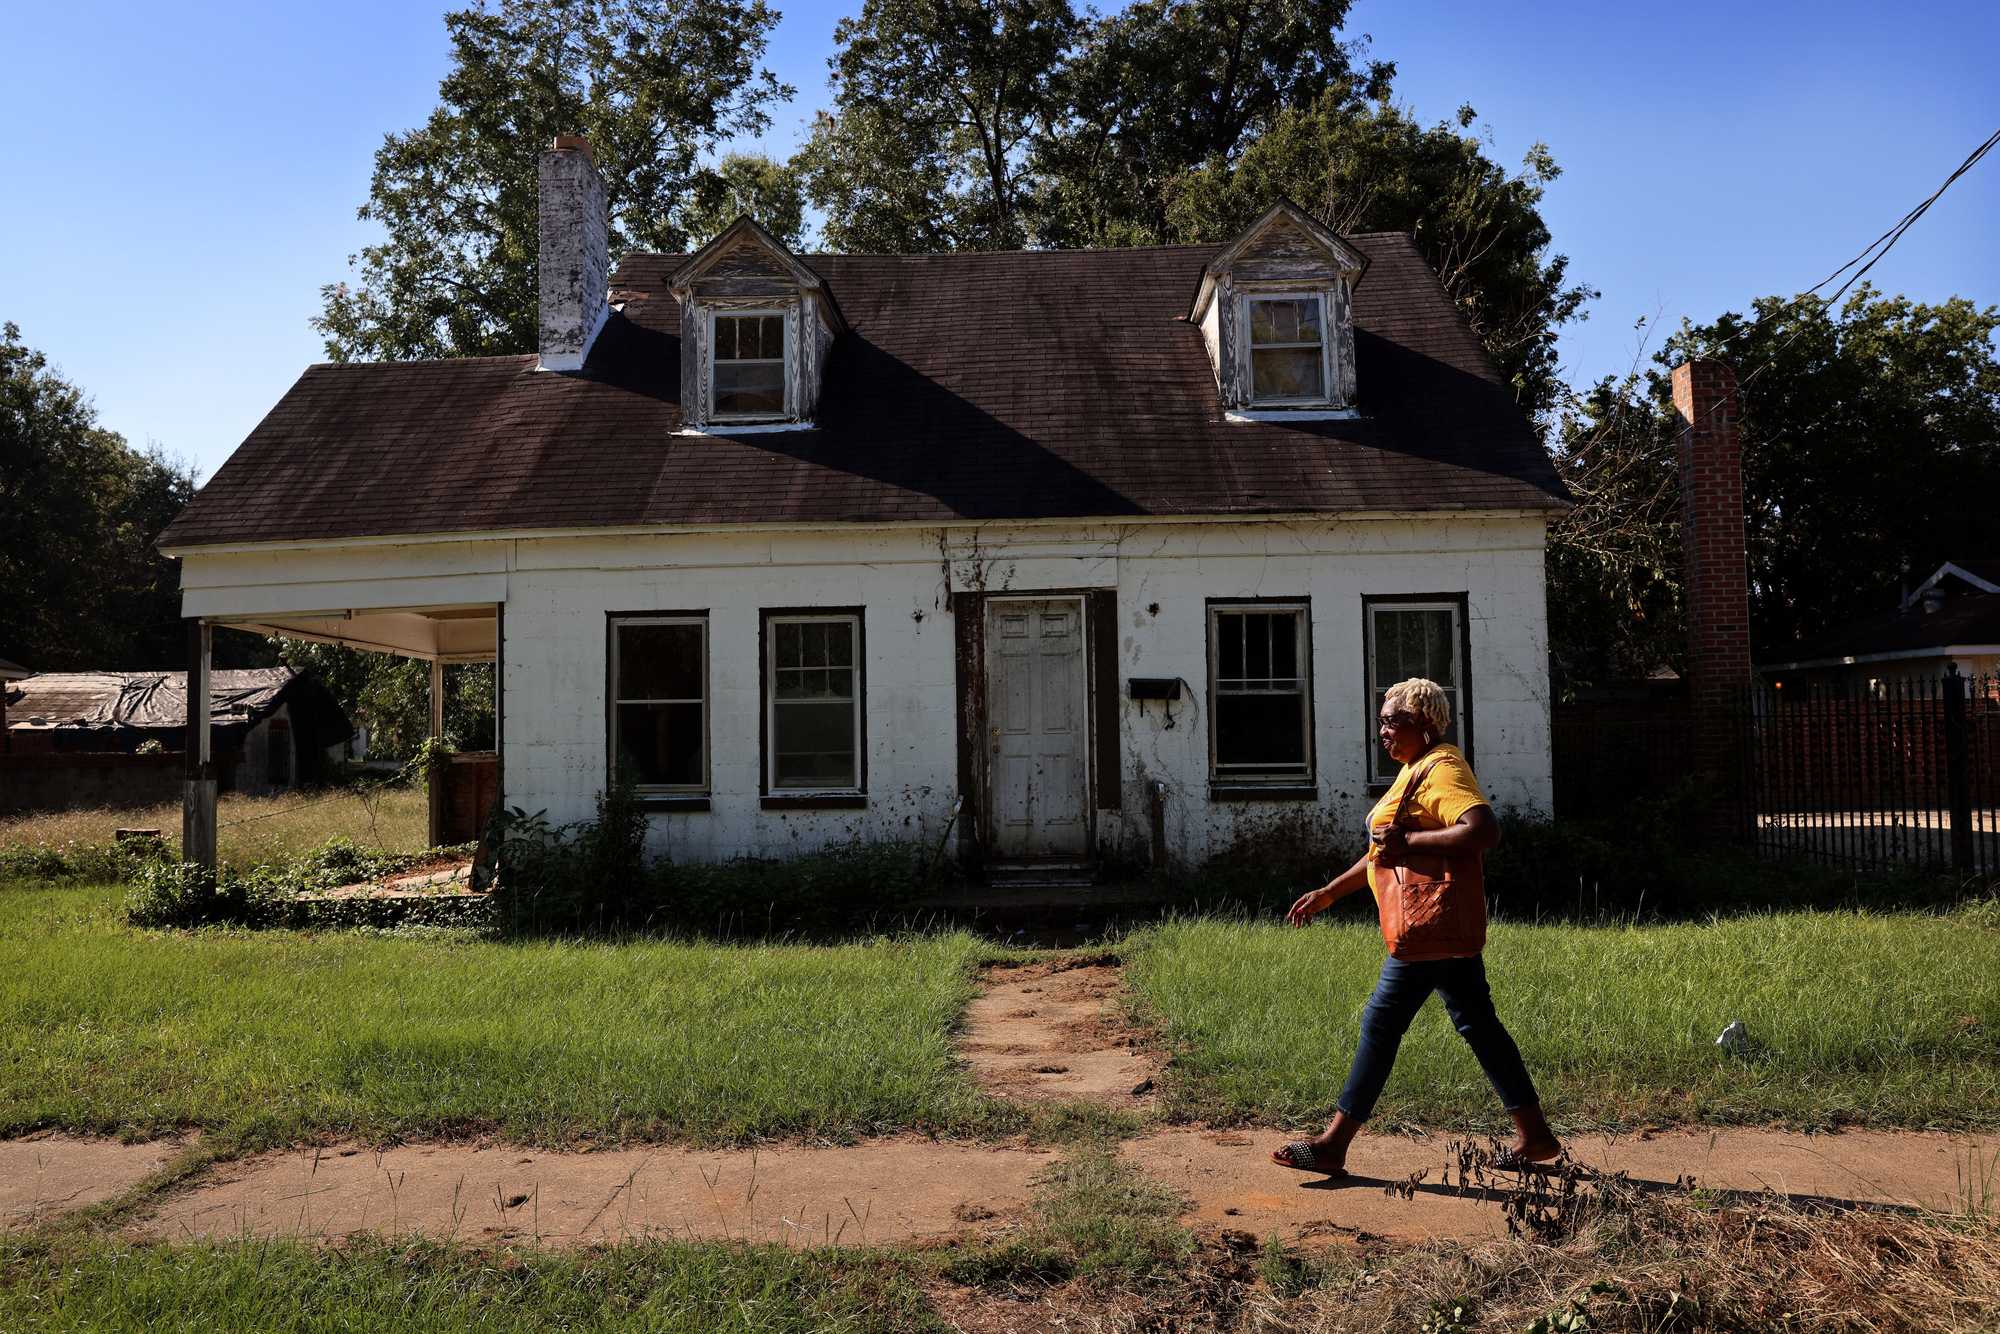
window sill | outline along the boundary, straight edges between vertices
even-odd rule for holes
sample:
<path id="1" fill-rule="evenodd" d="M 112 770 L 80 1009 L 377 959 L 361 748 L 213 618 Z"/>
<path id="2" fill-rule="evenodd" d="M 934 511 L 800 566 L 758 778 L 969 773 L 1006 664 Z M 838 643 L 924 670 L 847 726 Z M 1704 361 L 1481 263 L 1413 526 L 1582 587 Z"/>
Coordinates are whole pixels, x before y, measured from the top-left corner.
<path id="1" fill-rule="evenodd" d="M 679 436 L 696 438 L 810 431 L 816 429 L 816 424 L 809 420 L 790 421 L 747 422 L 741 423 L 711 422 L 698 427 L 685 426 L 674 434 Z"/>
<path id="2" fill-rule="evenodd" d="M 651 812 L 705 812 L 711 810 L 711 797 L 706 794 L 639 794 L 637 800 L 640 809 Z"/>
<path id="3" fill-rule="evenodd" d="M 1230 409 L 1225 412 L 1225 421 L 1233 423 L 1318 421 L 1337 420 L 1359 420 L 1361 415 L 1357 408 L 1347 408 L 1302 406 L 1297 408 L 1277 407 Z"/>
<path id="4" fill-rule="evenodd" d="M 852 793 L 790 794 L 766 794 L 761 799 L 761 808 L 767 810 L 819 810 L 866 809 L 867 799 L 865 794 Z"/>
<path id="5" fill-rule="evenodd" d="M 1315 784 L 1302 782 L 1253 784 L 1237 782 L 1223 783 L 1212 782 L 1209 788 L 1209 799 L 1213 802 L 1276 801 L 1316 801 L 1320 794 Z"/>

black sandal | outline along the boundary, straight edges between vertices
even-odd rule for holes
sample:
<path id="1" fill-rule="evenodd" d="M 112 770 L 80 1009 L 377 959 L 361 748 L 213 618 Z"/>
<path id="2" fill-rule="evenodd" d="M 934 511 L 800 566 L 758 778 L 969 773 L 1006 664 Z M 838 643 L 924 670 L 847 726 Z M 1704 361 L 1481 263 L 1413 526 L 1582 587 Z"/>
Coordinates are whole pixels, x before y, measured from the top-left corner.
<path id="1" fill-rule="evenodd" d="M 1327 1167 L 1322 1164 L 1318 1157 L 1319 1147 L 1308 1141 L 1294 1141 L 1286 1144 L 1273 1155 L 1273 1161 L 1279 1165 L 1296 1170 L 1319 1173 L 1330 1178 L 1339 1178 L 1348 1175 L 1343 1167 Z"/>

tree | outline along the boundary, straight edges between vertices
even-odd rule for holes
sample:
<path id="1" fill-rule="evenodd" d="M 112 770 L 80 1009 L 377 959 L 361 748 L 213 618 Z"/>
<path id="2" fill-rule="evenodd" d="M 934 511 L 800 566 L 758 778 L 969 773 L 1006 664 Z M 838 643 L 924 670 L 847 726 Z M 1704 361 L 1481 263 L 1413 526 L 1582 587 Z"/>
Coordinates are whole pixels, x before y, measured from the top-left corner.
<path id="1" fill-rule="evenodd" d="M 413 755 L 428 735 L 430 712 L 430 672 L 428 663 L 384 653 L 362 651 L 331 644 L 274 638 L 269 643 L 283 664 L 313 675 L 325 685 L 355 725 L 368 729 L 370 755 L 400 759 Z M 488 749 L 494 745 L 493 668 L 489 663 L 446 666 L 445 742 L 454 749 Z"/>
<path id="2" fill-rule="evenodd" d="M 768 125 L 768 107 L 792 93 L 759 65 L 777 15 L 760 0 L 477 0 L 473 7 L 446 15 L 453 63 L 440 88 L 440 105 L 420 128 L 387 136 L 376 156 L 370 195 L 359 217 L 382 224 L 387 237 L 350 260 L 357 280 L 323 287 L 323 311 L 314 321 L 333 360 L 520 354 L 536 348 L 537 156 L 558 132 L 586 135 L 605 179 L 615 249 L 681 250 L 687 241 L 690 212 L 727 187 L 700 159 L 732 134 L 754 134 Z"/>
<path id="3" fill-rule="evenodd" d="M 1669 367 L 1692 357 L 1714 357 L 1739 367 L 1752 642 L 1766 655 L 1869 610 L 1893 606 L 1899 583 L 1921 577 L 1948 559 L 1991 550 L 1991 498 L 2000 492 L 2000 310 L 1955 297 L 1934 305 L 1884 295 L 1863 284 L 1837 310 L 1815 297 L 1757 299 L 1750 319 L 1732 311 L 1705 325 L 1686 324 L 1670 338 L 1645 376 L 1602 385 L 1576 405 L 1557 450 L 1558 465 L 1581 503 L 1550 532 L 1551 622 L 1559 684 L 1577 685 L 1682 658 L 1678 632 L 1680 574 L 1679 485 Z M 1620 626 L 1617 614 L 1635 607 L 1656 613 Z"/>
<path id="4" fill-rule="evenodd" d="M 186 645 L 180 617 L 177 570 L 153 548 L 158 535 L 193 495 L 192 470 L 155 449 L 133 450 L 122 436 L 99 426 L 96 412 L 82 391 L 51 369 L 44 354 L 25 345 L 16 324 L 0 325 L 0 591 L 0 655 L 39 671 L 173 667 L 185 662 Z"/>
<path id="5" fill-rule="evenodd" d="M 1020 247 L 1035 239 L 1029 207 L 1034 188 L 1025 171 L 1031 142 L 1062 113 L 1057 98 L 1057 71 L 1079 25 L 1068 0 L 865 0 L 860 15 L 842 19 L 834 31 L 838 53 L 830 61 L 834 111 L 820 116 L 798 158 L 812 202 L 825 211 L 824 240 L 830 249 L 864 251 L 988 250 Z"/>
<path id="6" fill-rule="evenodd" d="M 1527 411 L 1544 415 L 1566 396 L 1556 357 L 1556 336 L 1598 293 L 1569 279 L 1567 257 L 1549 252 L 1553 240 L 1538 210 L 1545 189 L 1561 172 L 1545 145 L 1534 145 L 1518 173 L 1510 174 L 1488 158 L 1484 142 L 1467 132 L 1477 118 L 1471 107 L 1461 107 L 1454 121 L 1422 126 L 1406 111 L 1383 100 L 1364 106 L 1353 87 L 1336 83 L 1308 107 L 1280 109 L 1269 129 L 1244 148 L 1236 162 L 1214 161 L 1168 183 L 1166 205 L 1168 240 L 1215 243 L 1232 237 L 1273 203 L 1288 197 L 1340 232 L 1374 230 L 1409 232 Z"/>
<path id="7" fill-rule="evenodd" d="M 1355 49 L 1338 38 L 1351 0 L 1141 0 L 1120 12 L 1093 19 L 1063 69 L 1064 119 L 1037 147 L 1036 172 L 1042 186 L 1042 233 L 1051 245 L 1152 244 L 1169 238 L 1168 189 L 1176 177 L 1210 163 L 1226 169 L 1285 113 L 1313 106 L 1331 89 L 1349 90 L 1355 81 Z M 1360 76 L 1364 96 L 1385 97 L 1395 67 L 1375 61 Z"/>
<path id="8" fill-rule="evenodd" d="M 741 214 L 748 214 L 787 247 L 796 248 L 803 239 L 805 205 L 802 182 L 796 167 L 754 154 L 729 154 L 695 184 L 693 199 L 688 203 L 684 222 L 690 245 L 699 245 L 715 237 Z"/>

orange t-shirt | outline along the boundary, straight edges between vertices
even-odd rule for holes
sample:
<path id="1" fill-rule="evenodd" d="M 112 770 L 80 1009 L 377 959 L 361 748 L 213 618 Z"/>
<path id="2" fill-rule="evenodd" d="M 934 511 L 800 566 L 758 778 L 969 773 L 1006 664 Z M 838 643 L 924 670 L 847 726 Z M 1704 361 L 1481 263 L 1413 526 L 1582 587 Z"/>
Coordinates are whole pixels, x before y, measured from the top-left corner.
<path id="1" fill-rule="evenodd" d="M 1406 819 L 1416 828 L 1425 831 L 1441 829 L 1456 824 L 1469 809 L 1490 805 L 1459 748 L 1441 743 L 1404 768 L 1370 812 L 1368 826 L 1371 833 L 1392 823 L 1414 771 L 1422 771 L 1423 779 L 1409 803 Z M 1378 848 L 1371 842 L 1367 855 L 1371 862 L 1376 859 Z"/>

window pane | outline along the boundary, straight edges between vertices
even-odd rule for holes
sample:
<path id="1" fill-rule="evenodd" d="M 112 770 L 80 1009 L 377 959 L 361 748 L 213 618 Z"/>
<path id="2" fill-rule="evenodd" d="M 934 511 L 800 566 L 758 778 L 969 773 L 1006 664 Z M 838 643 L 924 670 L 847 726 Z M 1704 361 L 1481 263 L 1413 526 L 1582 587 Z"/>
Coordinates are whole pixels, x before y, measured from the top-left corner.
<path id="1" fill-rule="evenodd" d="M 1449 612 L 1433 612 L 1424 615 L 1427 674 L 1442 686 L 1451 687 L 1456 685 L 1455 661 L 1456 653 L 1453 630 L 1453 618 Z"/>
<path id="2" fill-rule="evenodd" d="M 617 707 L 618 750 L 621 764 L 629 767 L 639 785 L 699 786 L 702 782 L 703 710 L 699 703 L 681 704 L 622 704 Z"/>
<path id="3" fill-rule="evenodd" d="M 726 415 L 767 415 L 783 413 L 785 378 L 783 363 L 743 362 L 719 362 L 715 367 L 715 412 Z"/>
<path id="4" fill-rule="evenodd" d="M 854 705 L 850 702 L 779 702 L 773 709 L 774 786 L 782 787 L 853 787 L 857 785 L 854 748 Z"/>
<path id="5" fill-rule="evenodd" d="M 691 624 L 668 625 L 624 625 L 618 627 L 617 687 L 619 699 L 703 699 L 702 626 Z"/>
<path id="6" fill-rule="evenodd" d="M 781 358 L 783 354 L 783 325 L 781 316 L 768 315 L 760 318 L 760 355 L 766 358 Z"/>
<path id="7" fill-rule="evenodd" d="M 736 358 L 738 354 L 738 330 L 739 320 L 728 318 L 716 318 L 714 325 L 714 332 L 716 345 L 714 355 L 719 360 Z"/>
<path id="8" fill-rule="evenodd" d="M 1272 676 L 1284 678 L 1296 678 L 1301 674 L 1302 668 L 1297 650 L 1298 613 L 1287 612 L 1270 616 Z"/>
<path id="9" fill-rule="evenodd" d="M 1217 678 L 1219 682 L 1239 679 L 1243 676 L 1245 618 L 1237 614 L 1218 614 L 1217 619 L 1218 653 Z"/>
<path id="10" fill-rule="evenodd" d="M 798 666 L 800 653 L 799 647 L 801 627 L 798 623 L 782 622 L 773 626 L 774 640 L 775 665 L 780 668 Z"/>
<path id="11" fill-rule="evenodd" d="M 1253 396 L 1258 399 L 1315 398 L 1323 397 L 1322 364 L 1321 351 L 1313 348 L 1257 349 L 1252 352 Z"/>
<path id="12" fill-rule="evenodd" d="M 1252 344 L 1285 343 L 1316 340 L 1317 302 L 1304 300 L 1254 300 L 1250 303 Z"/>
<path id="13" fill-rule="evenodd" d="M 1217 765 L 1221 769 L 1303 770 L 1305 760 L 1303 722 L 1304 698 L 1302 694 L 1262 694 L 1258 695 L 1219 695 L 1214 702 Z"/>

